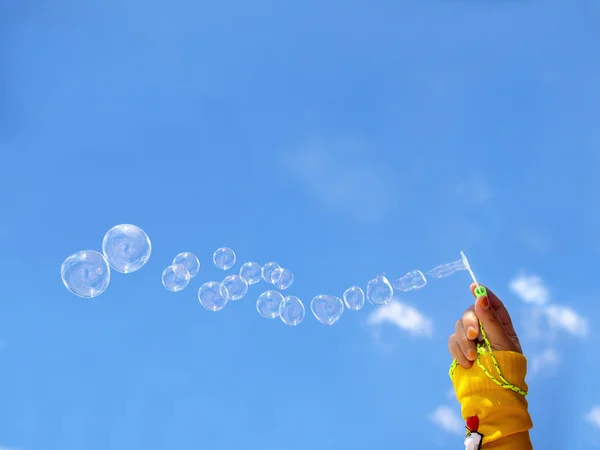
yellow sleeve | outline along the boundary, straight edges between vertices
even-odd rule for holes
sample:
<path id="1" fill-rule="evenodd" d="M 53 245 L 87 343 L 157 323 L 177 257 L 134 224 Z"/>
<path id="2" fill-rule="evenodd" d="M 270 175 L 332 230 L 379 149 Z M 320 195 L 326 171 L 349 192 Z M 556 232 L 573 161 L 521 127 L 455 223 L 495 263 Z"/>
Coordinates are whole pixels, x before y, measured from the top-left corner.
<path id="1" fill-rule="evenodd" d="M 471 431 L 467 425 L 467 437 L 473 432 L 482 441 L 480 449 L 515 450 L 532 450 L 532 446 L 529 435 L 529 431 L 533 426 L 528 410 L 528 404 L 525 397 L 509 389 L 503 388 L 490 379 L 475 362 L 469 370 L 458 365 L 454 370 L 452 380 L 457 397 L 461 405 L 463 418 L 467 424 L 474 424 Z M 505 379 L 522 390 L 527 391 L 525 380 L 527 369 L 527 361 L 525 357 L 518 353 L 506 351 L 496 351 L 494 355 Z M 485 354 L 480 356 L 480 361 L 490 374 L 495 374 L 496 370 L 489 355 Z"/>

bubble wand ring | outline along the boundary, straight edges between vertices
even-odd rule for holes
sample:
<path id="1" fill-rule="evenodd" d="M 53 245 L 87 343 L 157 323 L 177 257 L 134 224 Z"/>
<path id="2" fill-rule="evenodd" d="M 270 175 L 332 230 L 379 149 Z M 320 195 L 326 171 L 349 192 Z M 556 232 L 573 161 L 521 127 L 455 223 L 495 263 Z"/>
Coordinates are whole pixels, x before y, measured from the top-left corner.
<path id="1" fill-rule="evenodd" d="M 509 389 L 523 396 L 527 396 L 527 392 L 509 382 L 509 381 L 505 379 L 498 363 L 494 355 L 493 350 L 480 320 L 479 324 L 481 335 L 481 340 L 477 344 L 477 352 L 478 354 L 476 362 L 480 369 L 495 383 L 502 388 Z M 488 297 L 486 288 L 478 283 L 465 254 L 461 251 L 460 253 L 464 266 L 470 274 L 474 283 L 476 284 L 476 288 L 474 292 L 477 298 L 484 296 Z M 482 355 L 486 354 L 488 353 L 496 370 L 499 380 L 485 368 L 480 359 Z M 449 371 L 449 375 L 452 381 L 453 379 L 454 372 L 459 362 L 454 358 Z"/>

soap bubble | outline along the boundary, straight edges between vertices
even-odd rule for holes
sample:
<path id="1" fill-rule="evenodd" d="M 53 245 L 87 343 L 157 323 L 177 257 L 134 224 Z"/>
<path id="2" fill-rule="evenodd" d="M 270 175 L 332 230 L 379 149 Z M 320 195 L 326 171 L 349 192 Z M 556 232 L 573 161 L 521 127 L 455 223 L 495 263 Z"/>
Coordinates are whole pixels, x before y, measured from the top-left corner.
<path id="1" fill-rule="evenodd" d="M 260 265 L 254 262 L 247 262 L 241 266 L 240 271 L 240 276 L 245 279 L 248 284 L 251 285 L 258 283 L 261 279 L 262 275 L 262 269 Z"/>
<path id="2" fill-rule="evenodd" d="M 188 271 L 191 279 L 195 277 L 199 271 L 200 267 L 200 263 L 197 257 L 192 253 L 187 252 L 183 252 L 178 254 L 174 259 L 172 265 L 183 265 Z"/>
<path id="3" fill-rule="evenodd" d="M 185 266 L 181 265 L 171 265 L 164 270 L 162 274 L 162 283 L 164 287 L 168 290 L 172 292 L 178 292 L 184 289 L 189 283 L 191 277 L 188 271 Z"/>
<path id="4" fill-rule="evenodd" d="M 136 271 L 143 267 L 150 257 L 151 253 L 151 244 L 150 240 L 145 232 L 137 226 L 128 224 L 121 224 L 110 229 L 104 236 L 102 244 L 102 251 L 107 261 L 114 270 L 123 273 L 131 273 Z"/>
<path id="5" fill-rule="evenodd" d="M 439 265 L 428 271 L 426 274 L 434 278 L 444 278 L 453 274 L 458 271 L 467 270 L 465 263 L 466 259 L 462 257 L 461 259 L 453 262 Z"/>
<path id="6" fill-rule="evenodd" d="M 245 279 L 238 275 L 229 275 L 223 280 L 222 284 L 225 289 L 225 293 L 227 300 L 236 301 L 244 297 L 248 290 L 248 284 Z"/>
<path id="7" fill-rule="evenodd" d="M 235 252 L 230 248 L 224 247 L 216 250 L 213 255 L 213 261 L 216 266 L 217 267 L 222 270 L 229 270 L 234 265 L 236 261 L 236 257 Z"/>
<path id="8" fill-rule="evenodd" d="M 366 297 L 369 302 L 375 305 L 384 305 L 388 303 L 392 300 L 393 296 L 393 289 L 391 285 L 385 276 L 377 276 L 368 283 L 367 288 L 367 293 Z"/>
<path id="9" fill-rule="evenodd" d="M 277 291 L 270 290 L 263 293 L 259 296 L 256 304 L 256 308 L 260 315 L 266 318 L 273 319 L 279 315 L 280 306 L 284 299 L 282 294 Z"/>
<path id="10" fill-rule="evenodd" d="M 104 256 L 98 252 L 94 251 L 80 251 L 68 257 L 61 266 L 61 276 L 63 283 L 68 290 L 79 297 L 88 298 L 93 298 L 103 293 L 107 288 L 110 282 L 110 268 Z"/>
<path id="11" fill-rule="evenodd" d="M 333 325 L 339 320 L 344 310 L 344 305 L 341 299 L 334 296 L 326 295 L 320 295 L 312 299 L 311 306 L 311 310 L 316 319 L 326 325 Z"/>
<path id="12" fill-rule="evenodd" d="M 273 283 L 273 274 L 275 270 L 280 268 L 279 264 L 275 262 L 269 262 L 263 266 L 262 271 L 262 276 L 264 280 L 268 283 Z"/>
<path id="13" fill-rule="evenodd" d="M 227 299 L 229 295 L 223 284 L 215 281 L 210 281 L 205 283 L 199 288 L 198 297 L 200 304 L 206 309 L 214 312 L 222 310 L 226 305 L 228 301 Z"/>
<path id="14" fill-rule="evenodd" d="M 305 308 L 303 304 L 299 298 L 295 296 L 289 296 L 284 298 L 279 307 L 279 315 L 283 323 L 290 326 L 295 326 L 302 322 L 304 318 L 305 314 Z"/>
<path id="15" fill-rule="evenodd" d="M 274 286 L 281 290 L 284 290 L 288 288 L 292 285 L 294 280 L 294 276 L 292 272 L 286 269 L 280 267 L 274 270 L 271 277 Z"/>
<path id="16" fill-rule="evenodd" d="M 409 271 L 405 276 L 399 278 L 394 281 L 393 286 L 394 290 L 398 291 L 405 292 L 416 290 L 423 288 L 427 282 L 425 277 L 421 271 L 417 270 Z"/>
<path id="17" fill-rule="evenodd" d="M 364 292 L 360 287 L 356 286 L 352 286 L 345 291 L 343 295 L 344 302 L 346 306 L 349 310 L 360 310 L 364 305 L 365 301 L 365 297 Z"/>

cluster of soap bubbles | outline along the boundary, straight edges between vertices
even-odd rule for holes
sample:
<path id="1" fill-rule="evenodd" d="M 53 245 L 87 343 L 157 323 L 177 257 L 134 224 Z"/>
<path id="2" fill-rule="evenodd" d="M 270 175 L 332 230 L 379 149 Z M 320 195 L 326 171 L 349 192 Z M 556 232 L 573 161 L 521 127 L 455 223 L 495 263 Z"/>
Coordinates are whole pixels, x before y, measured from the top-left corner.
<path id="1" fill-rule="evenodd" d="M 125 274 L 135 272 L 145 265 L 151 255 L 151 243 L 146 233 L 135 225 L 124 224 L 113 227 L 106 233 L 102 242 L 102 253 L 92 250 L 80 251 L 68 257 L 61 266 L 61 278 L 67 289 L 79 297 L 92 298 L 104 293 L 110 282 L 111 268 Z M 256 309 L 261 316 L 271 319 L 279 317 L 285 325 L 295 326 L 302 322 L 305 316 L 305 306 L 297 296 L 284 296 L 281 292 L 291 287 L 294 282 L 294 273 L 275 262 L 268 262 L 262 266 L 255 262 L 245 262 L 236 273 L 228 275 L 221 281 L 208 281 L 201 285 L 197 294 L 200 304 L 206 309 L 214 312 L 222 310 L 228 303 L 240 300 L 246 296 L 250 286 L 263 281 L 274 286 L 278 290 L 270 289 L 260 294 L 256 302 Z M 412 270 L 392 283 L 383 275 L 378 275 L 367 283 L 366 292 L 359 286 L 352 286 L 343 293 L 342 298 L 331 295 L 318 295 L 312 299 L 310 307 L 315 319 L 326 325 L 332 325 L 339 321 L 345 309 L 357 311 L 362 309 L 366 301 L 374 305 L 387 305 L 393 298 L 395 292 L 407 292 L 421 289 L 428 283 L 425 274 L 418 270 Z M 175 256 L 171 264 L 162 271 L 162 284 L 169 292 L 181 292 L 200 271 L 200 261 L 193 253 L 183 252 Z M 462 251 L 460 260 L 437 266 L 426 273 L 431 278 L 444 278 L 460 270 L 469 270 L 469 265 Z M 213 264 L 224 272 L 230 270 L 236 264 L 236 254 L 231 248 L 223 247 L 213 252 Z"/>
<path id="2" fill-rule="evenodd" d="M 93 298 L 103 293 L 109 286 L 111 275 L 111 268 L 118 272 L 126 274 L 132 273 L 144 266 L 151 256 L 151 243 L 146 233 L 136 225 L 122 224 L 111 228 L 105 235 L 102 242 L 102 253 L 92 250 L 84 250 L 73 254 L 66 259 L 61 266 L 61 276 L 63 283 L 67 289 L 77 296 L 85 298 Z"/>

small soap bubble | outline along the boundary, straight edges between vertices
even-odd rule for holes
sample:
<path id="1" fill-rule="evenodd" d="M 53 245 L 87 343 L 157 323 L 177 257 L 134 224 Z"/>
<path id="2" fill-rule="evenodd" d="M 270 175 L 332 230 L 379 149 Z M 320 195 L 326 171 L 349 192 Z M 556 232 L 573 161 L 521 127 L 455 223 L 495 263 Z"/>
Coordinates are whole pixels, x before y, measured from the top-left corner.
<path id="1" fill-rule="evenodd" d="M 349 310 L 360 310 L 364 306 L 365 300 L 365 296 L 364 292 L 360 287 L 356 286 L 352 286 L 345 291 L 343 295 L 344 302 L 346 306 Z"/>
<path id="2" fill-rule="evenodd" d="M 259 296 L 256 304 L 256 308 L 260 315 L 266 318 L 272 319 L 276 318 L 279 314 L 280 306 L 284 299 L 283 295 L 277 291 L 270 290 L 263 293 Z"/>
<path id="3" fill-rule="evenodd" d="M 183 252 L 178 254 L 174 259 L 172 265 L 181 265 L 185 267 L 188 271 L 191 279 L 195 277 L 199 271 L 200 267 L 200 263 L 197 257 L 192 253 L 187 252 Z"/>
<path id="4" fill-rule="evenodd" d="M 370 281 L 367 286 L 367 292 L 366 297 L 369 302 L 375 305 L 384 305 L 388 303 L 392 300 L 393 296 L 393 289 L 391 285 L 385 276 L 380 275 Z"/>
<path id="5" fill-rule="evenodd" d="M 172 292 L 178 292 L 186 288 L 189 283 L 191 277 L 188 271 L 185 266 L 181 265 L 172 265 L 163 270 L 162 276 L 162 283 L 164 287 L 168 290 Z"/>
<path id="6" fill-rule="evenodd" d="M 213 261 L 216 266 L 217 267 L 222 270 L 229 270 L 234 265 L 236 261 L 236 257 L 235 252 L 230 248 L 224 247 L 216 250 L 213 255 Z"/>
<path id="7" fill-rule="evenodd" d="M 286 269 L 280 267 L 274 270 L 272 274 L 272 281 L 275 287 L 281 290 L 284 290 L 290 287 L 293 283 L 294 279 L 294 275 L 290 270 Z"/>
<path id="8" fill-rule="evenodd" d="M 426 279 L 424 275 L 421 271 L 417 270 L 412 270 L 402 277 L 395 280 L 393 284 L 393 288 L 397 291 L 406 292 L 420 289 L 424 287 L 427 283 Z"/>
<path id="9" fill-rule="evenodd" d="M 290 326 L 295 326 L 302 322 L 304 318 L 305 314 L 305 308 L 303 304 L 299 298 L 295 296 L 286 296 L 280 304 L 279 309 L 279 315 L 283 323 Z"/>
<path id="10" fill-rule="evenodd" d="M 241 266 L 240 271 L 240 276 L 245 279 L 248 284 L 251 285 L 258 283 L 261 279 L 262 275 L 262 267 L 258 263 L 252 262 L 247 262 Z"/>
<path id="11" fill-rule="evenodd" d="M 269 262 L 263 266 L 262 271 L 262 276 L 264 280 L 268 283 L 273 283 L 273 274 L 275 270 L 280 268 L 279 264 L 275 262 Z"/>
<path id="12" fill-rule="evenodd" d="M 93 298 L 103 293 L 109 285 L 110 281 L 110 267 L 104 256 L 98 252 L 94 251 L 80 251 L 68 257 L 61 266 L 61 276 L 64 286 L 72 293 L 83 298 Z"/>
<path id="13" fill-rule="evenodd" d="M 145 232 L 137 226 L 129 224 L 121 224 L 110 229 L 104 236 L 102 244 L 102 251 L 106 259 L 112 268 L 121 273 L 131 273 L 136 271 L 143 267 L 149 259 L 151 254 L 151 243 L 149 238 Z"/>
<path id="14" fill-rule="evenodd" d="M 227 300 L 235 301 L 239 300 L 245 296 L 248 290 L 248 284 L 245 279 L 238 275 L 229 275 L 223 280 L 222 284 L 225 289 L 224 293 L 226 296 Z"/>
<path id="15" fill-rule="evenodd" d="M 444 278 L 453 274 L 458 271 L 467 270 L 464 261 L 462 259 L 453 262 L 439 265 L 435 267 L 425 274 L 434 278 Z"/>
<path id="16" fill-rule="evenodd" d="M 326 325 L 333 325 L 339 320 L 344 310 L 344 305 L 341 299 L 334 296 L 326 295 L 320 295 L 312 299 L 311 306 L 311 310 L 317 320 Z"/>
<path id="17" fill-rule="evenodd" d="M 228 293 L 223 284 L 215 281 L 210 281 L 205 283 L 199 288 L 198 297 L 200 304 L 206 309 L 214 312 L 222 310 L 226 306 L 227 302 Z"/>

